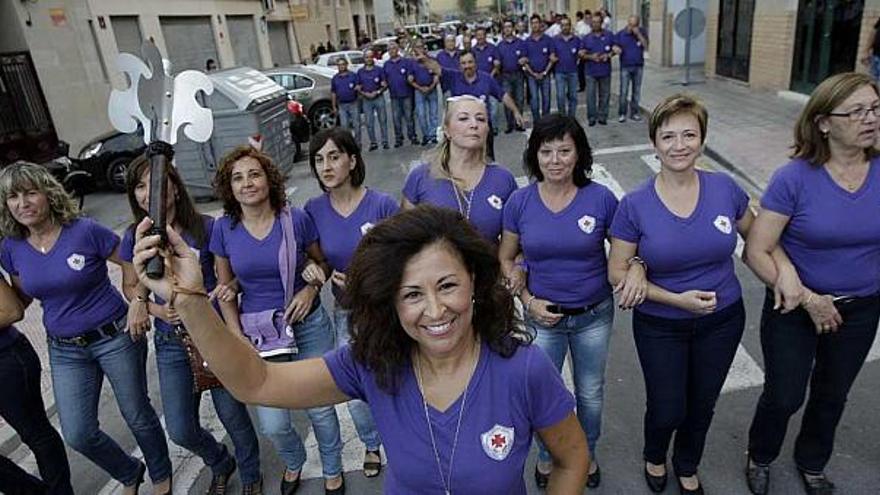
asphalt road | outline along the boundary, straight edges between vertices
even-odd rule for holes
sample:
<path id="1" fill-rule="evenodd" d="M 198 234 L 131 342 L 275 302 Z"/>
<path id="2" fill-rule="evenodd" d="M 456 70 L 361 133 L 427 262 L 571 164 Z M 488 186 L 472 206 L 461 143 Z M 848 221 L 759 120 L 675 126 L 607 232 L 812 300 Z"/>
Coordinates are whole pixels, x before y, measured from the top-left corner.
<path id="1" fill-rule="evenodd" d="M 708 494 L 748 494 L 742 475 L 747 429 L 760 391 L 763 378 L 758 323 L 764 288 L 746 267 L 736 261 L 747 310 L 747 326 L 737 357 L 717 407 L 699 474 Z M 648 494 L 641 472 L 642 420 L 644 409 L 644 386 L 632 338 L 629 313 L 617 312 L 607 371 L 603 432 L 598 449 L 598 459 L 602 468 L 602 486 L 594 492 L 604 494 Z M 876 341 L 872 354 L 851 391 L 848 406 L 837 434 L 836 449 L 826 472 L 844 494 L 880 494 L 880 424 L 875 416 L 880 404 L 876 391 L 880 378 L 880 346 Z M 654 162 L 644 122 L 619 124 L 615 120 L 607 126 L 588 128 L 589 139 L 596 155 L 595 177 L 620 194 L 633 188 L 653 173 Z M 366 185 L 398 196 L 409 165 L 419 158 L 424 149 L 407 147 L 396 150 L 364 153 L 367 166 Z M 345 444 L 346 480 L 349 494 L 381 494 L 382 477 L 368 480 L 359 472 L 363 449 L 354 432 L 346 408 L 338 408 Z M 204 493 L 211 476 L 199 459 L 171 444 L 175 469 L 175 493 Z M 118 485 L 80 455 L 69 450 L 77 494 L 118 493 Z M 119 229 L 129 221 L 128 207 L 122 194 L 97 194 L 86 198 L 86 212 L 109 226 Z M 790 454 L 800 416 L 794 417 L 784 450 L 772 472 L 772 494 L 803 493 Z M 304 481 L 298 494 L 323 494 L 316 444 L 304 415 L 296 413 L 296 423 L 309 449 L 309 459 L 304 469 Z M 120 417 L 109 387 L 105 387 L 100 414 L 101 425 L 127 449 L 135 451 L 136 445 Z M 518 177 L 522 176 L 521 155 L 526 143 L 526 134 L 500 135 L 496 140 L 497 159 Z M 297 206 L 320 192 L 306 162 L 296 164 L 288 183 Z M 265 494 L 276 494 L 283 467 L 269 442 L 261 439 L 261 457 Z M 203 420 L 218 438 L 224 438 L 208 399 L 202 402 Z M 149 367 L 149 385 L 154 406 L 161 412 L 155 361 L 151 356 Z M 530 493 L 539 493 L 532 480 L 534 454 L 525 474 Z M 749 185 L 748 177 L 737 177 L 755 199 L 760 193 Z M 200 205 L 204 211 L 218 213 L 217 202 Z M 229 493 L 238 493 L 239 485 L 235 475 Z M 719 166 L 706 158 L 702 162 L 707 169 Z M 667 493 L 677 491 L 671 481 Z M 324 294 L 325 303 L 332 306 L 332 300 Z M 147 485 L 140 492 L 151 493 Z M 482 489 L 474 485 L 473 493 Z"/>

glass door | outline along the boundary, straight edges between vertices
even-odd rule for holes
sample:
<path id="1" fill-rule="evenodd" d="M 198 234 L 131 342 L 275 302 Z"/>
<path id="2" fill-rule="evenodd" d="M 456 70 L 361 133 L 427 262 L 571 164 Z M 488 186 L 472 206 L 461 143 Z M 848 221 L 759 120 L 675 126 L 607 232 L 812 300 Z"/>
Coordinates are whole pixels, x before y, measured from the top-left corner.
<path id="1" fill-rule="evenodd" d="M 864 0 L 800 0 L 796 28 L 795 47 L 791 79 L 791 90 L 803 93 L 810 93 L 819 82 L 834 74 L 854 70 L 858 54 L 858 47 L 862 16 L 864 8 Z"/>
<path id="2" fill-rule="evenodd" d="M 721 0 L 717 44 L 716 73 L 723 76 L 748 81 L 750 64 L 752 25 L 753 24 L 754 0 Z"/>

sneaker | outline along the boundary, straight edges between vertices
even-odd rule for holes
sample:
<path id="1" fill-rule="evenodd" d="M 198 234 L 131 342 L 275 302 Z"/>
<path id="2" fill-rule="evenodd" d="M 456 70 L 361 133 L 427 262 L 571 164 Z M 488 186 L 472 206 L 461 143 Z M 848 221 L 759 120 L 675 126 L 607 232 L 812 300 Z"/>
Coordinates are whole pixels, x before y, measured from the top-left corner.
<path id="1" fill-rule="evenodd" d="M 626 121 L 626 116 L 624 115 L 620 115 L 618 119 L 618 122 L 622 123 Z"/>
<path id="2" fill-rule="evenodd" d="M 748 489 L 753 495 L 766 495 L 768 491 L 770 479 L 770 469 L 769 465 L 761 465 L 756 463 L 749 458 L 747 461 L 745 472 Z"/>
<path id="3" fill-rule="evenodd" d="M 641 115 L 638 113 L 636 113 L 631 116 L 631 120 L 636 121 L 641 121 L 642 119 Z"/>
<path id="4" fill-rule="evenodd" d="M 378 149 L 378 145 L 374 143 L 371 143 L 369 147 L 369 151 L 373 151 Z M 387 144 L 386 147 L 387 149 Z"/>

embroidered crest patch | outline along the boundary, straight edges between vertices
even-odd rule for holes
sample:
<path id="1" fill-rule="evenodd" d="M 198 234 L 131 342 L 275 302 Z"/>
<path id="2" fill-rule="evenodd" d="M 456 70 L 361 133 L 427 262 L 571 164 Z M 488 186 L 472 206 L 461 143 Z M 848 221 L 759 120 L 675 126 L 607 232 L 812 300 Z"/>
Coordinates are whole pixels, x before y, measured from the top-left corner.
<path id="1" fill-rule="evenodd" d="M 725 234 L 731 234 L 732 230 L 733 230 L 731 221 L 727 216 L 723 215 L 718 215 L 715 219 L 713 223 L 716 228 L 721 232 Z"/>
<path id="2" fill-rule="evenodd" d="M 493 195 L 488 196 L 487 201 L 491 206 L 497 210 L 501 210 L 503 206 L 503 200 L 499 197 L 498 196 L 493 194 Z"/>
<path id="3" fill-rule="evenodd" d="M 80 271 L 84 268 L 85 260 L 84 256 L 79 254 L 74 253 L 70 255 L 67 259 L 67 263 L 70 268 L 76 271 Z"/>
<path id="4" fill-rule="evenodd" d="M 590 234 L 594 231 L 596 222 L 595 218 L 589 215 L 583 215 L 578 221 L 578 225 L 581 230 L 586 233 Z"/>
<path id="5" fill-rule="evenodd" d="M 487 456 L 496 461 L 502 461 L 508 456 L 514 443 L 515 435 L 514 429 L 496 424 L 496 425 L 486 432 L 482 433 L 480 438 L 482 447 Z"/>

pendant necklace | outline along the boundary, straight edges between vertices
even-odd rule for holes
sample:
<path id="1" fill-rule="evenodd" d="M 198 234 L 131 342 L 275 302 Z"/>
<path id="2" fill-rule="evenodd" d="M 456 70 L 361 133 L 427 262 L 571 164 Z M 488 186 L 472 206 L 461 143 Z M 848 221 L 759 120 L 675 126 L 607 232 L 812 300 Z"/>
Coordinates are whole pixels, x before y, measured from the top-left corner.
<path id="1" fill-rule="evenodd" d="M 454 191 L 459 212 L 464 216 L 466 220 L 470 221 L 470 216 L 473 197 L 476 189 L 475 185 L 468 195 L 464 191 L 459 189 L 454 179 L 450 178 Z M 465 204 L 462 206 L 462 198 Z"/>
<path id="2" fill-rule="evenodd" d="M 451 450 L 448 469 L 448 475 L 444 476 L 441 462 L 435 439 L 431 420 L 429 414 L 428 406 L 422 382 L 422 376 L 420 363 L 421 359 L 418 353 L 415 354 L 417 358 L 415 362 L 417 382 L 423 405 L 424 411 L 434 455 L 440 477 L 444 490 L 444 495 L 451 495 L 452 477 L 453 465 L 461 424 L 466 403 L 469 385 L 479 361 L 479 354 L 480 346 L 478 341 L 476 345 L 477 353 L 477 358 L 475 358 L 468 380 L 463 393 Z"/>

